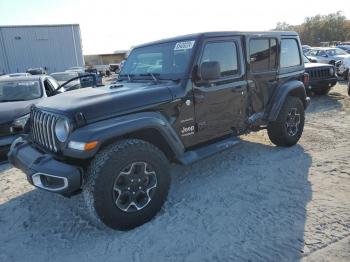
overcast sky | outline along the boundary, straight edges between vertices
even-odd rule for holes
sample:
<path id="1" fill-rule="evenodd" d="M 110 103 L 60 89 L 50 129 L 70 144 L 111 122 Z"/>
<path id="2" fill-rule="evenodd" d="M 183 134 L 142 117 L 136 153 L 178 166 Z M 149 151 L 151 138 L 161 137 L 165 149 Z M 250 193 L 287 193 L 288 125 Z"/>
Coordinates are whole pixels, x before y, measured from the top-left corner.
<path id="1" fill-rule="evenodd" d="M 306 16 L 313 16 L 317 14 L 327 14 L 341 10 L 348 19 L 350 18 L 350 0 L 327 1 L 299 0 L 282 1 L 268 0 L 245 1 L 225 0 L 198 1 L 192 0 L 175 0 L 171 1 L 163 0 L 105 0 L 95 1 L 79 0 L 0 0 L 0 25 L 54 24 L 80 23 L 84 54 L 108 53 L 117 50 L 128 49 L 132 46 L 146 42 L 172 36 L 205 31 L 232 30 L 268 30 L 274 28 L 279 21 L 284 21 L 290 24 L 301 24 Z"/>

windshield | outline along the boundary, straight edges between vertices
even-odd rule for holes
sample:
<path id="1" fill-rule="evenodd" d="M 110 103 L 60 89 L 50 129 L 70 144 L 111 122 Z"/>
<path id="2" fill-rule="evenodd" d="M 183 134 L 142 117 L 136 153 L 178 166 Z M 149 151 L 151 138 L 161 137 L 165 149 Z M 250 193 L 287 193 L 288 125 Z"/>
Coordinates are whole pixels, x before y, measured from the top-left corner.
<path id="1" fill-rule="evenodd" d="M 175 42 L 170 42 L 137 48 L 132 51 L 125 62 L 120 73 L 120 78 L 136 78 L 140 79 L 146 76 L 152 77 L 155 76 L 159 79 L 177 79 L 183 77 L 189 64 L 195 42 L 193 39 L 188 41 Z"/>
<path id="2" fill-rule="evenodd" d="M 73 78 L 78 76 L 78 74 L 73 72 L 69 72 L 71 73 L 54 73 L 50 75 L 56 80 L 59 81 L 67 81 Z"/>
<path id="3" fill-rule="evenodd" d="M 341 49 L 337 48 L 335 49 L 331 49 L 326 51 L 327 55 L 331 56 L 340 55 L 347 55 L 348 53 Z"/>
<path id="4" fill-rule="evenodd" d="M 0 102 L 23 101 L 36 99 L 41 97 L 42 95 L 42 90 L 39 81 L 3 81 L 1 82 L 0 83 Z"/>

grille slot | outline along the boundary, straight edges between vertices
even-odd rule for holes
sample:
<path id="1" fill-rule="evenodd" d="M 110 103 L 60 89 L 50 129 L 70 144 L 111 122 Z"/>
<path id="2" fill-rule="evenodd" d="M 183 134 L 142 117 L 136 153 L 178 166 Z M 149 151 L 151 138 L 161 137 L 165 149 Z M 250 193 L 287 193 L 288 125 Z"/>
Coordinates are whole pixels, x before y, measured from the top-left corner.
<path id="1" fill-rule="evenodd" d="M 331 77 L 329 70 L 329 68 L 316 68 L 314 69 L 308 69 L 307 71 L 309 74 L 310 79 L 325 79 Z"/>
<path id="2" fill-rule="evenodd" d="M 33 109 L 31 113 L 31 135 L 32 139 L 35 143 L 48 150 L 55 152 L 57 152 L 57 144 L 55 136 L 54 128 L 56 123 L 59 118 L 55 115 L 51 113 L 41 111 L 37 109 Z"/>

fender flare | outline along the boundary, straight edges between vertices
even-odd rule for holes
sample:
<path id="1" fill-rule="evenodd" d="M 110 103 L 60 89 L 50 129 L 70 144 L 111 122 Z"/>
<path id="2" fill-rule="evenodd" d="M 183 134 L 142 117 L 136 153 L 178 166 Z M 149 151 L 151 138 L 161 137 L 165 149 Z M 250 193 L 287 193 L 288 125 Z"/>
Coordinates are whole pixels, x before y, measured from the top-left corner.
<path id="1" fill-rule="evenodd" d="M 98 141 L 98 145 L 95 149 L 88 151 L 83 151 L 67 148 L 64 151 L 64 155 L 74 158 L 85 159 L 93 157 L 99 150 L 102 145 L 109 141 L 130 133 L 143 130 L 144 129 L 152 129 L 157 131 L 161 135 L 162 135 L 168 145 L 171 149 L 175 157 L 180 156 L 184 151 L 184 145 L 166 118 L 160 112 L 142 112 L 101 121 L 82 127 L 74 131 L 69 137 L 69 141 L 83 142 Z"/>
<path id="2" fill-rule="evenodd" d="M 285 84 L 280 85 L 273 100 L 270 110 L 269 109 L 268 121 L 274 121 L 276 120 L 281 109 L 286 99 L 289 95 L 295 96 L 300 98 L 303 103 L 305 110 L 308 105 L 308 101 L 304 84 L 301 81 L 295 80 L 284 83 Z"/>

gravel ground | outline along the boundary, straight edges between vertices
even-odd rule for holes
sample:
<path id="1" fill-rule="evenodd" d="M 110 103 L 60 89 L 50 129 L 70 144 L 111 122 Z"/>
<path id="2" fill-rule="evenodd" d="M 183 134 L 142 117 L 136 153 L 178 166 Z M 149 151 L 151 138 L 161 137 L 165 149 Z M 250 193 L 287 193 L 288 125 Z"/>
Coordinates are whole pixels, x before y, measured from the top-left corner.
<path id="1" fill-rule="evenodd" d="M 290 148 L 277 148 L 270 143 L 265 131 L 242 137 L 242 143 L 229 150 L 187 167 L 172 165 L 172 186 L 168 200 L 159 215 L 151 222 L 129 232 L 115 232 L 111 230 L 100 230 L 93 226 L 74 206 L 80 201 L 80 195 L 69 199 L 35 189 L 26 182 L 24 174 L 6 164 L 0 166 L 0 261 L 188 261 L 317 261 L 350 261 L 350 165 L 349 158 L 350 138 L 350 100 L 345 91 L 345 84 L 339 84 L 328 96 L 314 97 L 308 110 L 304 134 L 299 144 Z"/>

